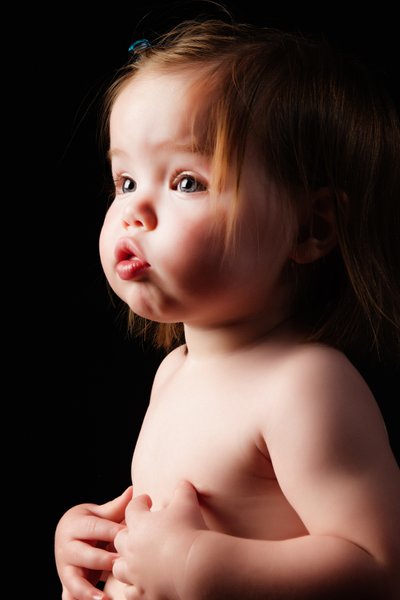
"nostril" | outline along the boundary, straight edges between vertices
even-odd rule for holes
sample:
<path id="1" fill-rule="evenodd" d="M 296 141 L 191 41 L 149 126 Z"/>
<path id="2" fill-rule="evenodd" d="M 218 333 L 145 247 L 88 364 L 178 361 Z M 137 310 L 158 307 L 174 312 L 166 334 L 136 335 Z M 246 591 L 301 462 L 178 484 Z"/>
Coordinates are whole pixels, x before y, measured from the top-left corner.
<path id="1" fill-rule="evenodd" d="M 156 226 L 157 220 L 156 214 L 154 208 L 147 203 L 137 204 L 131 203 L 125 207 L 122 214 L 122 219 L 123 227 L 126 229 L 130 228 L 151 230 Z"/>
<path id="2" fill-rule="evenodd" d="M 142 220 L 135 218 L 137 219 L 127 219 L 125 216 L 122 220 L 123 222 L 123 226 L 125 229 L 134 228 L 139 228 L 144 227 L 144 223 Z"/>

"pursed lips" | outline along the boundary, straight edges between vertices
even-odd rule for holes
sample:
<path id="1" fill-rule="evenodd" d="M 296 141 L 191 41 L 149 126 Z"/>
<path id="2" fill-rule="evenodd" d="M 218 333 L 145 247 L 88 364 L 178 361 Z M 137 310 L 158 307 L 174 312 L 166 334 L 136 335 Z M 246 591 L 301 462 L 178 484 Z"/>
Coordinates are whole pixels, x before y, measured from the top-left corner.
<path id="1" fill-rule="evenodd" d="M 124 280 L 129 280 L 135 278 L 140 273 L 148 269 L 150 265 L 139 253 L 135 243 L 128 237 L 123 237 L 118 240 L 115 248 L 116 270 L 120 278 Z"/>

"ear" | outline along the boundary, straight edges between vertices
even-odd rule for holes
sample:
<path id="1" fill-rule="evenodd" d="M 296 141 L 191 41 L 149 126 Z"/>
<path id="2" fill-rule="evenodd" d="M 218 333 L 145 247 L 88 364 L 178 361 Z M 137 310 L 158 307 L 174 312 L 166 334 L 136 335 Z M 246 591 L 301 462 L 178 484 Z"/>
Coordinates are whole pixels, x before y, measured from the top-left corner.
<path id="1" fill-rule="evenodd" d="M 307 218 L 300 222 L 298 238 L 294 249 L 291 255 L 291 259 L 298 264 L 305 264 L 313 262 L 326 255 L 336 246 L 337 242 L 335 199 L 333 192 L 328 188 L 321 188 L 312 193 L 312 198 L 311 213 L 309 213 Z"/>

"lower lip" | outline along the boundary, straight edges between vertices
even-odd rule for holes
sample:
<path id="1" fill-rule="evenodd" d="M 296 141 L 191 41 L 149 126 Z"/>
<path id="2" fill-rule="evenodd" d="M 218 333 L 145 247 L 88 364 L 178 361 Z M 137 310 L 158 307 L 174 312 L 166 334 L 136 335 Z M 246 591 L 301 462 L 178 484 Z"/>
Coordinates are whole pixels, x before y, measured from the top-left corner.
<path id="1" fill-rule="evenodd" d="M 120 261 L 116 266 L 116 271 L 119 277 L 123 280 L 132 280 L 136 278 L 143 273 L 151 266 L 147 263 L 136 258 L 132 258 L 134 259 Z"/>

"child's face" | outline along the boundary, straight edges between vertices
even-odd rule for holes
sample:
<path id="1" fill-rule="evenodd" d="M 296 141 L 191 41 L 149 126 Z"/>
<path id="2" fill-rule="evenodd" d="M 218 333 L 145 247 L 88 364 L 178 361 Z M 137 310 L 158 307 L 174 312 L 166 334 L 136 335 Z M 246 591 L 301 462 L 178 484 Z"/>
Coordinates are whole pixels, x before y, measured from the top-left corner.
<path id="1" fill-rule="evenodd" d="M 195 98 L 188 91 L 188 74 L 142 74 L 123 87 L 113 107 L 110 120 L 110 150 L 113 177 L 116 182 L 116 196 L 106 215 L 100 238 L 100 255 L 105 274 L 113 290 L 137 314 L 158 322 L 182 322 L 201 325 L 211 325 L 281 309 L 289 293 L 283 281 L 282 273 L 290 251 L 290 245 L 283 221 L 276 189 L 268 180 L 254 153 L 247 152 L 242 170 L 240 200 L 234 244 L 225 254 L 225 232 L 227 216 L 234 199 L 234 174 L 228 178 L 226 186 L 216 199 L 210 187 L 212 165 L 208 157 L 193 151 L 191 145 L 191 119 L 194 103 L 200 100 L 198 91 Z"/>

